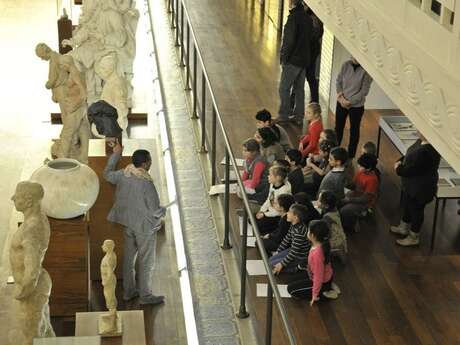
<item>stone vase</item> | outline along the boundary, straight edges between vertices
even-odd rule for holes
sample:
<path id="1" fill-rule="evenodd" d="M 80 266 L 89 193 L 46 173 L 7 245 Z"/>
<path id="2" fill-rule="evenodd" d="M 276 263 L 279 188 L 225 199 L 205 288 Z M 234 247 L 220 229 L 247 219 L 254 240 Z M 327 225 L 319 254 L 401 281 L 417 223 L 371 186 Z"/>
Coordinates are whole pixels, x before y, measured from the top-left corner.
<path id="1" fill-rule="evenodd" d="M 33 173 L 30 180 L 39 183 L 44 187 L 44 197 L 42 201 L 42 208 L 47 216 L 59 219 L 67 219 L 76 217 L 81 215 L 90 209 L 96 200 L 99 192 L 99 179 L 95 172 L 88 166 L 73 159 L 59 158 L 48 162 Z"/>

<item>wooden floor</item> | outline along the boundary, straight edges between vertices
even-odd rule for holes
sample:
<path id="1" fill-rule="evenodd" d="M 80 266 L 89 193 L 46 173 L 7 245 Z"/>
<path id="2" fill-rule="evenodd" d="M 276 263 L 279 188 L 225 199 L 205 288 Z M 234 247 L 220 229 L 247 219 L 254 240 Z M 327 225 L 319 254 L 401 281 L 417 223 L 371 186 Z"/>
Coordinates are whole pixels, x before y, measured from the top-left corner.
<path id="1" fill-rule="evenodd" d="M 361 223 L 361 232 L 349 235 L 349 256 L 346 265 L 335 263 L 336 281 L 343 291 L 340 298 L 335 301 L 320 303 L 312 308 L 305 302 L 288 299 L 284 300 L 299 344 L 460 344 L 460 245 L 460 219 L 457 213 L 458 206 L 456 201 L 448 201 L 446 207 L 441 211 L 438 226 L 438 235 L 434 252 L 429 251 L 433 205 L 427 207 L 420 248 L 399 248 L 394 244 L 395 237 L 388 232 L 389 225 L 399 221 L 399 181 L 392 170 L 393 162 L 400 157 L 386 138 L 382 138 L 381 156 L 380 161 L 383 166 L 382 186 L 375 216 Z M 187 0 L 188 7 L 211 81 L 236 156 L 240 156 L 240 143 L 253 134 L 255 127 L 253 116 L 258 109 L 268 108 L 275 116 L 278 104 L 277 88 L 279 77 L 278 52 L 279 40 L 272 24 L 260 10 L 259 0 Z M 264 277 L 250 278 L 249 311 L 257 318 L 258 331 L 262 337 L 264 333 L 266 299 L 255 297 L 255 283 L 266 281 Z M 379 111 L 367 111 L 363 119 L 361 141 L 377 141 Z M 279 317 L 274 317 L 273 344 L 287 344 Z M 232 210 L 233 238 L 239 239 L 236 215 Z M 290 125 L 289 131 L 294 141 L 299 134 L 299 130 Z M 285 282 L 293 278 L 282 274 L 279 281 Z M 232 209 L 242 206 L 237 200 L 232 200 Z M 253 248 L 249 253 L 249 258 L 259 257 Z M 237 240 L 233 247 L 238 251 L 239 245 Z M 222 157 L 222 146 L 217 159 Z"/>

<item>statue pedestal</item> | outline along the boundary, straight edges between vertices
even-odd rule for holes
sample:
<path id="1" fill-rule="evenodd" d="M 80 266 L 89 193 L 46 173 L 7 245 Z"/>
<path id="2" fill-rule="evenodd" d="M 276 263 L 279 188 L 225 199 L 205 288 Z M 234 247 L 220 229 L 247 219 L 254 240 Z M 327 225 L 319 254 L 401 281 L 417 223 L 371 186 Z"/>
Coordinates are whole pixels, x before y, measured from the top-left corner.
<path id="1" fill-rule="evenodd" d="M 122 319 L 121 315 L 117 312 L 113 314 L 109 313 L 105 313 L 100 316 L 98 322 L 98 330 L 101 337 L 116 337 L 122 335 Z"/>
<path id="2" fill-rule="evenodd" d="M 101 345 L 101 340 L 100 336 L 90 336 L 88 337 L 66 337 L 44 338 L 35 338 L 32 345 Z"/>
<path id="3" fill-rule="evenodd" d="M 82 216 L 71 219 L 62 220 L 49 217 L 50 229 L 50 243 L 42 266 L 47 270 L 53 282 L 51 295 L 49 303 L 51 316 L 73 316 L 76 312 L 87 311 L 89 300 L 88 261 L 88 228 L 89 224 L 86 216 Z"/>
<path id="4" fill-rule="evenodd" d="M 101 345 L 146 345 L 145 336 L 143 311 L 139 310 L 133 311 L 119 311 L 120 316 L 123 321 L 123 333 L 121 337 L 112 337 L 102 338 Z M 101 315 L 107 314 L 107 312 L 91 312 L 87 313 L 76 313 L 76 325 L 75 334 L 77 337 L 82 336 L 87 336 L 98 335 L 98 320 Z"/>

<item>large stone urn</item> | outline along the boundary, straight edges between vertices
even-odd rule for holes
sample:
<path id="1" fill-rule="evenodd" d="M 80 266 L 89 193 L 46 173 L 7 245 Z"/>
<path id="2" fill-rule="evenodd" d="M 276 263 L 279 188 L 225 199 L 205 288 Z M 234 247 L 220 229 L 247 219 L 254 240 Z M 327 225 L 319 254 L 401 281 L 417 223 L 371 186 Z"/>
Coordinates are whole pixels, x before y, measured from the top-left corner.
<path id="1" fill-rule="evenodd" d="M 59 219 L 67 219 L 76 217 L 81 215 L 90 209 L 96 200 L 99 192 L 99 179 L 95 172 L 88 166 L 73 159 L 59 158 L 48 162 L 33 173 L 30 180 L 40 183 L 43 187 L 45 192 L 42 202 L 42 208 L 47 216 Z"/>

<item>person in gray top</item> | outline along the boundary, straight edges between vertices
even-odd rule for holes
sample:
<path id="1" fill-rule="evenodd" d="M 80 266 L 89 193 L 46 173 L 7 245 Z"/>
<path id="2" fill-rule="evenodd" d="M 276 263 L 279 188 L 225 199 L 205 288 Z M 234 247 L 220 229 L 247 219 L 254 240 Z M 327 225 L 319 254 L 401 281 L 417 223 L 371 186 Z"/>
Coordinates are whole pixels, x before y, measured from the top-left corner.
<path id="1" fill-rule="evenodd" d="M 369 92 L 372 81 L 370 76 L 354 57 L 343 64 L 337 77 L 336 84 L 337 97 L 336 114 L 335 129 L 338 141 L 338 145 L 340 145 L 343 137 L 343 133 L 348 114 L 350 117 L 350 136 L 348 148 L 348 153 L 350 158 L 354 158 L 359 141 L 360 133 L 360 125 L 364 110 L 365 99 Z"/>
<path id="2" fill-rule="evenodd" d="M 122 148 L 118 142 L 113 150 L 103 174 L 105 179 L 116 186 L 115 202 L 106 219 L 124 226 L 123 286 L 125 300 L 130 300 L 140 296 L 140 304 L 159 304 L 164 302 L 164 296 L 156 296 L 152 294 L 152 278 L 155 256 L 155 245 L 156 233 L 162 226 L 161 218 L 165 215 L 166 209 L 160 206 L 159 196 L 152 179 L 148 171 L 151 166 L 151 157 L 149 152 L 145 150 L 136 150 L 132 156 L 132 163 L 123 169 L 115 170 L 122 153 Z M 138 288 L 136 284 L 135 264 L 137 256 L 139 270 L 138 275 Z"/>

